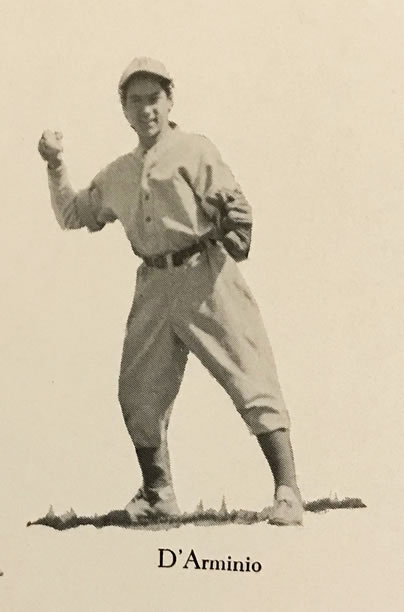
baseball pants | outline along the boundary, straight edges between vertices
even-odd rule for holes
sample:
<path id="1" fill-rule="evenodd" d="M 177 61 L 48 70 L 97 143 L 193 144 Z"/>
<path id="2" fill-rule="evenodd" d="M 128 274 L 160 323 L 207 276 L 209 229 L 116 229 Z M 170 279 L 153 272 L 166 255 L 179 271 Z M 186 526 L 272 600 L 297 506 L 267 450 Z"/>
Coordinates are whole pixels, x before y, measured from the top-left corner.
<path id="1" fill-rule="evenodd" d="M 236 264 L 221 245 L 215 244 L 200 253 L 196 253 L 181 266 L 165 269 L 159 269 L 141 264 L 138 270 L 134 301 L 128 318 L 119 379 L 119 398 L 125 422 L 136 447 L 157 447 L 165 437 L 171 411 L 183 377 L 189 351 L 193 352 L 229 395 L 252 434 L 256 435 L 282 428 L 289 428 L 289 417 L 282 396 L 272 352 L 258 307 Z"/>

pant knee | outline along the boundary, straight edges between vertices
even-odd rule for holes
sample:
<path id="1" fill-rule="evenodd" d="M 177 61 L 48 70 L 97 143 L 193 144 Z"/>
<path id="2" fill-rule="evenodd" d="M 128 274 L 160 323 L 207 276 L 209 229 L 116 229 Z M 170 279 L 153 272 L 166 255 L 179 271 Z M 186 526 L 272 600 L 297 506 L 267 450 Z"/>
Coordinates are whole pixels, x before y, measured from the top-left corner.
<path id="1" fill-rule="evenodd" d="M 250 406 L 239 411 L 250 432 L 255 436 L 267 433 L 280 429 L 290 429 L 290 418 L 287 410 L 283 407 L 280 409 L 267 406 Z"/>

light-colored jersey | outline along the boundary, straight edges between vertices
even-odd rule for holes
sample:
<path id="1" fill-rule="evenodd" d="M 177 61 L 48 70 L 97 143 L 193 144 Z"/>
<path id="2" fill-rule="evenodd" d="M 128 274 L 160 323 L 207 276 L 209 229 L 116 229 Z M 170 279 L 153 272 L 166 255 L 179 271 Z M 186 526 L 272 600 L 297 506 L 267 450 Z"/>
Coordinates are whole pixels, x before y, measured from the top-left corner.
<path id="1" fill-rule="evenodd" d="M 74 229 L 86 227 L 91 231 L 101 230 L 106 224 L 117 220 L 121 222 L 134 251 L 141 256 L 151 256 L 180 250 L 205 237 L 219 237 L 219 211 L 206 201 L 206 197 L 221 189 L 232 190 L 240 189 L 230 169 L 222 160 L 215 146 L 204 136 L 182 132 L 178 127 L 171 127 L 152 148 L 146 151 L 139 145 L 135 150 L 118 158 L 97 174 L 88 188 L 76 192 L 71 186 L 64 163 L 56 169 L 48 169 L 52 206 L 60 226 L 65 229 Z"/>

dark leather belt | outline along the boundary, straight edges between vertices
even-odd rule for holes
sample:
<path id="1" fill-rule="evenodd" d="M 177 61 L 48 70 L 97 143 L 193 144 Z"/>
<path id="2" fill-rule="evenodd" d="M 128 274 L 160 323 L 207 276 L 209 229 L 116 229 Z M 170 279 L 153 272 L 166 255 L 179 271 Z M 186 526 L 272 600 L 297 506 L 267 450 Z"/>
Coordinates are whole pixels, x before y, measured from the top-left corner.
<path id="1" fill-rule="evenodd" d="M 209 240 L 197 243 L 191 246 L 176 252 L 148 257 L 142 258 L 147 266 L 154 267 L 161 269 L 165 269 L 172 266 L 176 267 L 182 265 L 190 257 L 194 254 L 205 250 L 209 244 L 213 244 L 217 241 L 210 239 Z"/>

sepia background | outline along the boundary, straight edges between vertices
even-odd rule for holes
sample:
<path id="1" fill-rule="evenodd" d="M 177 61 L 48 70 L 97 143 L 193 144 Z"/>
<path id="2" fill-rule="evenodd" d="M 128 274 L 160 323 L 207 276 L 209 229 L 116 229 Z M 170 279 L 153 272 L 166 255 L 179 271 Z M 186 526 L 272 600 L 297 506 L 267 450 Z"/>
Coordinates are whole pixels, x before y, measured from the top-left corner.
<path id="1" fill-rule="evenodd" d="M 0 609 L 9 611 L 222 610 L 273 609 L 288 611 L 400 610 L 400 577 L 404 551 L 401 513 L 403 505 L 404 287 L 404 60 L 404 5 L 401 0 L 307 0 L 215 2 L 211 0 L 94 1 L 2 0 L 1 15 L 2 202 L 1 257 L 2 424 L 0 430 L 0 464 L 3 495 L 0 510 Z M 270 336 L 292 422 L 292 435 L 301 489 L 305 500 L 331 495 L 361 497 L 369 509 L 306 517 L 305 529 L 280 530 L 264 525 L 248 528 L 186 528 L 167 533 L 85 528 L 62 533 L 24 524 L 45 514 L 51 503 L 59 514 L 72 506 L 78 514 L 100 514 L 123 506 L 138 488 L 139 472 L 117 401 L 117 382 L 122 341 L 138 263 L 117 223 L 96 234 L 60 231 L 50 209 L 45 167 L 35 148 L 43 128 L 58 129 L 64 133 L 65 157 L 74 186 L 85 186 L 103 165 L 137 145 L 120 108 L 116 85 L 123 68 L 136 54 L 161 58 L 175 78 L 175 102 L 171 117 L 185 130 L 204 133 L 217 145 L 253 205 L 255 221 L 251 258 L 240 267 L 258 300 Z M 191 358 L 172 419 L 170 441 L 177 494 L 182 509 L 192 511 L 201 498 L 205 506 L 218 508 L 224 495 L 229 508 L 260 509 L 272 502 L 273 486 L 264 461 L 227 396 L 196 360 Z M 215 574 L 157 569 L 158 547 L 191 548 L 208 558 L 256 558 L 265 566 L 260 575 Z"/>

